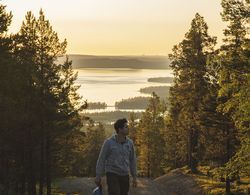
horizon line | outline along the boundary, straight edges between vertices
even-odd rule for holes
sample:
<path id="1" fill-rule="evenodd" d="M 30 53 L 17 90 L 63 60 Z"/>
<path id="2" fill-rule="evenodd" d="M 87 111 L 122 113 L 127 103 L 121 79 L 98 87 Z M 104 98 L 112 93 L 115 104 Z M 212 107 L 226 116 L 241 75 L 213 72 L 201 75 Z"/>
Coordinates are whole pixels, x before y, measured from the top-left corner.
<path id="1" fill-rule="evenodd" d="M 136 57 L 141 56 L 150 57 L 155 56 L 164 57 L 168 57 L 168 55 L 158 54 L 123 54 L 125 55 L 121 54 L 118 55 L 114 54 L 87 54 L 71 53 L 67 53 L 62 56 L 69 55 L 75 55 L 90 56 L 96 56 L 111 57 L 134 57 L 132 56 Z"/>

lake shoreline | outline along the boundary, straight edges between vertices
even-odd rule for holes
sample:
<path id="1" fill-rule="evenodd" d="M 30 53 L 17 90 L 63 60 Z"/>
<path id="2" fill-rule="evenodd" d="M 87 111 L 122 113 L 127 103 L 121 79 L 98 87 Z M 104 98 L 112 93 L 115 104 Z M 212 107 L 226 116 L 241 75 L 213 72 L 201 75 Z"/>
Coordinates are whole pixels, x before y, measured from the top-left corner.
<path id="1" fill-rule="evenodd" d="M 104 102 L 107 106 L 108 104 L 107 111 L 116 110 L 114 106 L 117 102 L 131 98 L 142 96 L 145 97 L 150 97 L 150 94 L 141 93 L 139 89 L 150 87 L 166 86 L 170 86 L 171 83 L 148 82 L 148 79 L 154 77 L 173 77 L 173 71 L 168 69 L 164 70 L 152 69 L 154 70 L 142 69 L 137 69 L 137 70 L 126 68 L 127 69 L 121 68 L 89 68 L 85 69 L 74 69 L 75 72 L 78 72 L 78 77 L 75 84 L 80 86 L 78 92 L 83 98 L 83 100 L 87 100 L 87 102 Z"/>

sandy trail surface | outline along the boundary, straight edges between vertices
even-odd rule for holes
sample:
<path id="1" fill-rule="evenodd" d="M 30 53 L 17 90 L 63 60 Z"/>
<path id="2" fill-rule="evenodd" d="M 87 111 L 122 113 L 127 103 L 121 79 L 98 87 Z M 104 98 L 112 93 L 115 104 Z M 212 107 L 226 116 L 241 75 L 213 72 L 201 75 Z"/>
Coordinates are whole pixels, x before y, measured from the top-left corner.
<path id="1" fill-rule="evenodd" d="M 146 178 L 138 178 L 138 184 L 137 188 L 130 187 L 129 195 L 198 195 L 203 193 L 192 177 L 185 175 L 178 169 L 173 171 L 154 180 Z M 94 178 L 69 178 L 65 179 L 58 180 L 57 185 L 59 186 L 61 194 L 65 194 L 67 193 L 77 195 L 91 195 L 93 190 L 95 187 Z M 106 182 L 105 177 L 102 182 L 103 184 L 103 194 L 108 195 L 107 190 Z"/>

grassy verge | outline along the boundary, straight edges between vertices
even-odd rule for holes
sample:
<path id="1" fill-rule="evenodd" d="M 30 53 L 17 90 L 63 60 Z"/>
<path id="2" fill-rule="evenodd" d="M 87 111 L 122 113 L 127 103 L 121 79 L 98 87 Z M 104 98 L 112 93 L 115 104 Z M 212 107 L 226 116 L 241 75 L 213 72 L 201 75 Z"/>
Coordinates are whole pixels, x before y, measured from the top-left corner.
<path id="1" fill-rule="evenodd" d="M 197 168 L 199 172 L 198 174 L 192 174 L 187 167 L 184 167 L 181 169 L 183 173 L 189 175 L 193 177 L 197 183 L 203 190 L 204 194 L 213 195 L 220 195 L 225 194 L 225 182 L 222 182 L 218 179 L 212 177 L 211 175 L 212 169 L 208 166 L 201 166 Z M 237 195 L 235 194 L 239 195 L 248 194 L 248 190 L 250 189 L 250 178 L 245 177 L 241 177 L 240 180 L 240 181 L 231 182 L 231 193 Z"/>

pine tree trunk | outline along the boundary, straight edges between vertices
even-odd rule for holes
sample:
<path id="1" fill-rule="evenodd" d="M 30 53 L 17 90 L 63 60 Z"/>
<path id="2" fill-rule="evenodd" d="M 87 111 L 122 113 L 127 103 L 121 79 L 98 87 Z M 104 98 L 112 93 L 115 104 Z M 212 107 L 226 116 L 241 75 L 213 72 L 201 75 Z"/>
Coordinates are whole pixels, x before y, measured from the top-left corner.
<path id="1" fill-rule="evenodd" d="M 25 185 L 26 181 L 25 180 L 25 176 L 23 173 L 21 180 L 21 191 L 20 195 L 25 195 L 25 191 L 26 191 Z"/>
<path id="2" fill-rule="evenodd" d="M 193 133 L 193 144 L 192 148 L 193 146 L 192 150 L 193 150 L 192 154 L 196 156 L 192 156 L 193 162 L 192 172 L 195 173 L 197 173 L 198 159 L 199 161 L 198 156 L 198 141 L 199 133 L 197 129 L 195 129 Z"/>
<path id="3" fill-rule="evenodd" d="M 191 170 L 192 170 L 192 165 L 193 167 L 192 162 L 193 164 L 192 153 L 192 130 L 189 130 L 188 137 L 188 165 Z"/>
<path id="4" fill-rule="evenodd" d="M 4 165 L 5 169 L 4 167 L 5 172 L 4 176 L 5 174 L 6 178 L 4 178 L 4 195 L 8 195 L 9 193 L 9 182 L 8 177 L 9 173 L 8 169 L 9 171 L 8 165 L 9 167 L 8 163 L 8 159 L 6 159 L 5 162 L 5 167 Z"/>
<path id="5" fill-rule="evenodd" d="M 31 189 L 32 195 L 36 195 L 37 194 L 36 187 L 36 183 L 34 175 L 33 174 L 32 180 Z"/>
<path id="6" fill-rule="evenodd" d="M 20 177 L 21 181 L 21 190 L 20 195 L 25 195 L 26 189 L 26 177 L 25 172 L 23 172 L 21 175 L 21 179 Z M 22 148 L 23 152 L 22 150 L 21 160 L 21 164 L 24 165 L 25 165 L 25 154 L 24 147 Z M 24 171 L 26 170 L 22 170 Z"/>
<path id="7" fill-rule="evenodd" d="M 51 195 L 51 172 L 50 168 L 51 166 L 50 151 L 50 137 L 51 136 L 47 135 L 46 142 L 46 174 L 47 190 L 47 195 Z M 49 132 L 46 133 L 49 134 Z"/>
<path id="8" fill-rule="evenodd" d="M 226 146 L 227 152 L 226 157 L 226 161 L 227 163 L 230 159 L 231 154 L 230 145 L 230 132 L 228 128 L 227 130 L 227 137 Z M 230 195 L 231 194 L 230 189 L 230 181 L 229 177 L 226 177 L 226 182 L 225 180 L 226 184 L 226 195 Z"/>
<path id="9" fill-rule="evenodd" d="M 8 195 L 10 190 L 10 186 L 11 188 L 10 184 L 10 180 L 9 179 L 5 180 L 7 181 L 6 186 L 6 194 Z M 9 170 L 9 163 L 7 160 L 7 175 L 8 177 L 10 173 Z"/>
<path id="10" fill-rule="evenodd" d="M 32 148 L 30 148 L 29 155 L 29 194 L 34 195 L 36 195 L 36 180 L 34 174 L 35 174 L 34 171 L 33 152 Z"/>
<path id="11" fill-rule="evenodd" d="M 35 174 L 34 165 L 33 157 L 32 155 L 31 166 L 32 166 L 31 171 L 32 169 L 31 174 L 31 193 L 32 195 L 36 195 L 37 194 L 36 187 L 36 178 Z"/>
<path id="12" fill-rule="evenodd" d="M 197 171 L 197 163 L 198 165 L 197 157 L 193 155 L 196 155 L 197 153 L 196 149 L 197 151 L 198 137 L 198 131 L 196 130 L 191 130 L 189 131 L 188 142 L 188 153 L 189 163 L 189 167 L 192 173 L 196 173 Z"/>
<path id="13" fill-rule="evenodd" d="M 19 184 L 17 179 L 15 186 L 15 193 L 18 194 L 19 194 Z M 1 191 L 0 190 L 0 192 L 1 192 Z"/>
<path id="14" fill-rule="evenodd" d="M 28 160 L 27 164 L 28 164 L 27 168 L 28 182 L 28 195 L 32 195 L 32 189 L 31 191 L 32 187 L 31 188 L 32 181 L 32 175 L 31 177 L 32 173 L 32 156 L 31 151 L 32 153 L 31 149 L 31 145 L 29 144 Z M 30 138 L 30 133 L 29 135 L 29 140 Z M 29 142 L 30 144 L 30 141 Z"/>
<path id="15" fill-rule="evenodd" d="M 226 195 L 230 195 L 231 194 L 230 189 L 230 180 L 227 176 L 226 181 Z"/>
<path id="16" fill-rule="evenodd" d="M 39 187 L 39 195 L 43 195 L 44 181 L 44 141 L 42 136 L 40 146 L 41 147 L 40 156 L 40 172 Z"/>
<path id="17" fill-rule="evenodd" d="M 147 154 L 147 177 L 150 178 L 150 160 L 149 147 L 150 147 L 148 143 L 147 144 L 147 151 L 148 149 Z"/>

